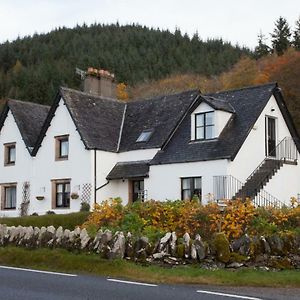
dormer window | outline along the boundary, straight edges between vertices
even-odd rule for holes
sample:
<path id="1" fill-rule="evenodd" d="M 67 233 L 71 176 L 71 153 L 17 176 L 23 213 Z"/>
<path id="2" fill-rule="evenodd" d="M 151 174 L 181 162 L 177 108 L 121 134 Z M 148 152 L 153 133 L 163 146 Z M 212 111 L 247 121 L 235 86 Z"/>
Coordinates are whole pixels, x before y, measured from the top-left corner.
<path id="1" fill-rule="evenodd" d="M 145 142 L 149 141 L 149 140 L 153 133 L 153 132 L 152 128 L 151 130 L 146 130 L 142 131 L 142 132 L 136 141 L 137 142 Z"/>
<path id="2" fill-rule="evenodd" d="M 7 166 L 11 165 L 15 165 L 16 157 L 16 144 L 14 143 L 4 144 L 4 165 Z"/>
<path id="3" fill-rule="evenodd" d="M 214 119 L 214 111 L 209 111 L 211 112 L 206 112 L 195 114 L 195 139 L 198 140 L 210 139 L 214 138 L 214 126 L 215 128 Z"/>

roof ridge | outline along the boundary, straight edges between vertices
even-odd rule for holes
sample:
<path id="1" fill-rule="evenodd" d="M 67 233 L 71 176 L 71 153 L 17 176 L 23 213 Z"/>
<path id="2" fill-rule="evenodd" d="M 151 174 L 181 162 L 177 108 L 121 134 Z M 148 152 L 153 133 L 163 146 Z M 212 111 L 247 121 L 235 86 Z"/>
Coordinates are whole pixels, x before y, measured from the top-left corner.
<path id="1" fill-rule="evenodd" d="M 132 99 L 127 102 L 128 103 L 134 103 L 144 101 L 153 100 L 157 100 L 164 97 L 174 96 L 178 95 L 176 96 L 186 93 L 199 92 L 201 95 L 201 93 L 200 89 L 196 88 L 198 89 L 185 90 L 185 91 L 178 92 L 167 94 L 163 94 L 152 97 L 151 96 L 146 98 L 142 98 Z"/>
<path id="2" fill-rule="evenodd" d="M 42 107 L 49 108 L 51 107 L 48 105 L 38 103 L 34 102 L 21 100 L 8 98 L 7 100 L 8 104 L 10 102 L 15 102 L 24 104 L 28 105 L 26 104 L 40 106 Z"/>
<path id="3" fill-rule="evenodd" d="M 59 89 L 60 91 L 65 90 L 70 92 L 74 92 L 82 95 L 91 97 L 96 98 L 102 100 L 107 100 L 109 101 L 122 103 L 124 102 L 116 98 L 105 97 L 103 96 L 91 94 L 86 92 L 74 89 L 73 89 L 66 87 L 60 86 Z"/>
<path id="4" fill-rule="evenodd" d="M 254 89 L 262 87 L 274 85 L 276 86 L 277 84 L 277 82 L 271 82 L 269 83 L 257 85 L 255 85 L 244 87 L 243 87 L 236 89 L 232 89 L 219 91 L 206 94 L 203 95 L 206 96 L 207 96 L 219 94 L 224 94 L 224 93 L 237 91 L 244 90 Z"/>

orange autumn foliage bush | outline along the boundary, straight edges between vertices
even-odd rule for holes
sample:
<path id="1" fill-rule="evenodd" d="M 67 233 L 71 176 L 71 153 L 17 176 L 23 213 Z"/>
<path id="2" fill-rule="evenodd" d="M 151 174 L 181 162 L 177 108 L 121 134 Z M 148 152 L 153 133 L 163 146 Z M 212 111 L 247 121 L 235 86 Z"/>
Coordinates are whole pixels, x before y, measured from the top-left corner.
<path id="1" fill-rule="evenodd" d="M 122 205 L 121 199 L 110 199 L 96 205 L 93 211 L 83 226 L 88 229 L 92 227 L 97 230 L 100 228 L 107 228 L 113 231 L 121 230 L 125 232 L 129 231 L 137 235 L 151 235 L 160 236 L 165 233 L 175 231 L 179 237 L 187 232 L 194 237 L 197 233 L 206 238 L 210 238 L 214 232 L 223 231 L 229 239 L 238 238 L 245 233 L 252 235 L 259 234 L 269 234 L 275 231 L 296 230 L 300 227 L 300 206 L 294 198 L 292 198 L 292 206 L 279 209 L 271 207 L 263 208 L 256 208 L 251 201 L 234 200 L 226 201 L 226 205 L 222 211 L 217 203 L 213 202 L 203 206 L 197 201 L 168 201 L 162 202 L 153 200 L 144 202 L 137 202 L 124 206 Z"/>

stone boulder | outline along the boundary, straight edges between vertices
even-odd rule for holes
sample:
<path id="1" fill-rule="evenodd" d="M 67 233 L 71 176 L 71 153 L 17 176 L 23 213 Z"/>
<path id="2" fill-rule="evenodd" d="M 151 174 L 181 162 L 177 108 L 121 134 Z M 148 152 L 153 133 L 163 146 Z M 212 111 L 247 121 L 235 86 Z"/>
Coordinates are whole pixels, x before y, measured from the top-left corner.
<path id="1" fill-rule="evenodd" d="M 247 233 L 238 239 L 232 242 L 231 246 L 234 252 L 238 252 L 240 254 L 244 256 L 246 256 L 250 255 L 251 247 L 251 240 Z"/>
<path id="2" fill-rule="evenodd" d="M 186 232 L 183 236 L 183 240 L 184 248 L 185 249 L 184 252 L 185 253 L 184 256 L 187 260 L 189 258 L 190 254 L 190 245 L 191 239 L 189 234 L 187 233 Z"/>
<path id="3" fill-rule="evenodd" d="M 195 249 L 197 253 L 197 257 L 199 260 L 203 260 L 206 256 L 207 251 L 206 246 L 202 240 L 201 236 L 198 233 L 195 237 L 195 239 L 194 243 Z"/>
<path id="4" fill-rule="evenodd" d="M 116 232 L 113 239 L 112 246 L 112 247 L 109 253 L 109 258 L 114 259 L 116 258 L 123 259 L 125 255 L 125 251 L 126 241 L 123 232 Z"/>

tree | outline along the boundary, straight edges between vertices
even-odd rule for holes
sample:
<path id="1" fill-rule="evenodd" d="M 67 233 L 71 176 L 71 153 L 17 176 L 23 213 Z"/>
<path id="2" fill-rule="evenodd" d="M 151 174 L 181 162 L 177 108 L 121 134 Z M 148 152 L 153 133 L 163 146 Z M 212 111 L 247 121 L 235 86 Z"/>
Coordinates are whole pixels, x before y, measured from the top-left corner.
<path id="1" fill-rule="evenodd" d="M 258 59 L 269 54 L 271 49 L 270 48 L 266 43 L 266 38 L 260 30 L 260 32 L 258 36 L 258 46 L 255 47 L 255 58 Z"/>
<path id="2" fill-rule="evenodd" d="M 296 25 L 293 36 L 293 44 L 294 48 L 298 51 L 300 51 L 300 16 L 299 18 L 296 22 Z"/>
<path id="3" fill-rule="evenodd" d="M 290 42 L 291 35 L 290 28 L 288 24 L 286 19 L 282 17 L 278 17 L 280 18 L 275 22 L 275 28 L 273 33 L 271 34 L 272 40 L 273 51 L 277 53 L 280 56 L 284 54 L 284 53 L 289 47 L 291 43 Z"/>

